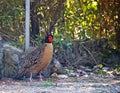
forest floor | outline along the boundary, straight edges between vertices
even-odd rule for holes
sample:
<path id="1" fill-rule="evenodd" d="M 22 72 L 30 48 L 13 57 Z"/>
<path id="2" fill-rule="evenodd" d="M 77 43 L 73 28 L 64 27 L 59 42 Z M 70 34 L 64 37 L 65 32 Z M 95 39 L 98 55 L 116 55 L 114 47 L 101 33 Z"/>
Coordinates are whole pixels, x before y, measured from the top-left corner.
<path id="1" fill-rule="evenodd" d="M 120 93 L 120 77 L 103 77 L 88 75 L 90 76 L 73 77 L 64 78 L 63 80 L 63 78 L 59 79 L 51 78 L 53 79 L 48 79 L 41 81 L 39 81 L 35 79 L 31 82 L 30 82 L 26 80 L 16 81 L 11 79 L 7 79 L 9 78 L 0 81 L 0 93 Z"/>

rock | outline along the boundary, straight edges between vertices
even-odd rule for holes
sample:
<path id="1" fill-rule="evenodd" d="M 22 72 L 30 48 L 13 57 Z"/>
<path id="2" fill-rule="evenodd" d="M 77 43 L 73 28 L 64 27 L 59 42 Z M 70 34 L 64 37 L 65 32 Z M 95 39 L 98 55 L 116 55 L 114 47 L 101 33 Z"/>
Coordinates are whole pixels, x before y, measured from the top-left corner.
<path id="1" fill-rule="evenodd" d="M 55 58 L 53 59 L 54 65 L 52 69 L 53 74 L 55 71 L 57 74 L 61 74 L 64 73 L 63 70 L 64 72 L 63 67 L 60 62 L 56 59 Z"/>
<path id="2" fill-rule="evenodd" d="M 3 61 L 2 63 L 3 59 L 3 49 L 4 48 L 0 47 L 0 80 L 3 76 Z"/>
<path id="3" fill-rule="evenodd" d="M 6 77 L 13 77 L 16 73 L 18 70 L 18 66 L 20 61 L 19 60 L 20 57 L 23 52 L 23 51 L 15 47 L 8 44 L 4 44 L 3 47 L 4 48 L 3 52 L 4 50 L 3 57 L 4 55 L 3 60 L 4 68 L 3 69 L 5 78 Z"/>
<path id="4" fill-rule="evenodd" d="M 95 70 L 99 68 L 98 65 L 95 65 L 93 68 L 93 70 Z"/>
<path id="5" fill-rule="evenodd" d="M 4 67 L 3 62 L 3 40 L 1 36 L 0 37 L 0 80 L 3 76 L 3 65 Z"/>
<path id="6" fill-rule="evenodd" d="M 56 73 L 52 73 L 54 74 L 51 74 L 52 79 L 53 78 L 57 78 L 58 74 Z"/>
<path id="7" fill-rule="evenodd" d="M 84 75 L 84 77 L 89 77 L 89 75 Z"/>
<path id="8" fill-rule="evenodd" d="M 69 74 L 69 77 L 79 77 L 79 73 L 78 73 L 72 72 L 74 73 Z"/>
<path id="9" fill-rule="evenodd" d="M 43 71 L 42 75 L 46 78 L 49 78 L 47 77 L 51 76 L 52 72 L 52 67 L 53 69 L 54 64 L 53 60 L 52 60 L 49 66 Z"/>
<path id="10" fill-rule="evenodd" d="M 111 68 L 107 67 L 104 67 L 102 69 L 105 71 L 107 71 Z"/>
<path id="11" fill-rule="evenodd" d="M 3 46 L 3 48 L 7 49 L 11 49 L 17 52 L 23 53 L 22 52 L 24 51 L 11 45 L 9 44 L 11 43 L 4 43 Z"/>
<path id="12" fill-rule="evenodd" d="M 63 74 L 59 75 L 58 74 L 57 78 L 62 79 L 67 79 L 69 77 L 67 75 Z"/>
<path id="13" fill-rule="evenodd" d="M 50 64 L 43 72 L 43 76 L 46 77 L 46 78 L 52 76 L 50 75 L 54 73 L 58 74 L 63 73 L 63 68 L 59 61 L 57 59 L 53 58 Z"/>
<path id="14" fill-rule="evenodd" d="M 38 47 L 29 47 L 29 49 L 24 53 L 26 54 L 30 53 L 36 49 Z"/>
<path id="15" fill-rule="evenodd" d="M 85 70 L 86 67 L 81 65 L 80 64 L 79 69 L 84 70 Z"/>
<path id="16" fill-rule="evenodd" d="M 18 63 L 19 63 L 19 56 L 17 54 L 13 54 L 12 58 L 13 60 L 14 61 Z"/>
<path id="17" fill-rule="evenodd" d="M 0 48 L 0 64 L 2 64 L 3 54 L 3 48 Z"/>
<path id="18" fill-rule="evenodd" d="M 0 47 L 0 64 L 2 64 L 3 56 L 3 49 L 4 48 Z"/>
<path id="19" fill-rule="evenodd" d="M 88 75 L 88 73 L 86 71 L 78 69 L 77 72 L 81 75 L 79 76 L 84 75 Z"/>
<path id="20" fill-rule="evenodd" d="M 88 72 L 92 72 L 92 69 L 88 68 L 86 68 L 85 71 Z"/>

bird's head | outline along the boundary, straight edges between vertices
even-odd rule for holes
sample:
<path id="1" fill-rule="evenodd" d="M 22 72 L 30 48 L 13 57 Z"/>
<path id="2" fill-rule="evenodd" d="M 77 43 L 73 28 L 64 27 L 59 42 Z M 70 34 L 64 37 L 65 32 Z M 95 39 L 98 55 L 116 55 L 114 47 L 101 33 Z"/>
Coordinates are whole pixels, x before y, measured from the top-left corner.
<path id="1" fill-rule="evenodd" d="M 45 38 L 45 43 L 52 43 L 53 41 L 53 35 L 49 34 L 51 35 L 47 35 Z"/>

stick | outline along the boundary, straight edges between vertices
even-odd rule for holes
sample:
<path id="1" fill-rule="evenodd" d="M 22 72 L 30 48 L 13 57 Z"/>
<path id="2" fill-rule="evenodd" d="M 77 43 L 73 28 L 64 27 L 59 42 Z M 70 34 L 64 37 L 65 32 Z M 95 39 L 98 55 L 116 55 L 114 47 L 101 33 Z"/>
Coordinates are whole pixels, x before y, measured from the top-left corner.
<path id="1" fill-rule="evenodd" d="M 97 64 L 97 62 L 92 53 L 83 45 L 81 45 L 90 55 L 96 64 Z"/>

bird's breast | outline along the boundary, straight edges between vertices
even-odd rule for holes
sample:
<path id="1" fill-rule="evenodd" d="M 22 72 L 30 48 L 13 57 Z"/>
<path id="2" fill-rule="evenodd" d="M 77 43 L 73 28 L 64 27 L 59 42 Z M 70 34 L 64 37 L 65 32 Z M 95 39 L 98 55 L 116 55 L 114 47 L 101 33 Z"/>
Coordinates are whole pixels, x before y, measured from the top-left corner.
<path id="1" fill-rule="evenodd" d="M 42 54 L 41 55 L 39 67 L 40 70 L 38 71 L 43 71 L 50 63 L 53 56 L 53 45 L 51 43 L 47 43 L 47 45 L 46 43 Z"/>

